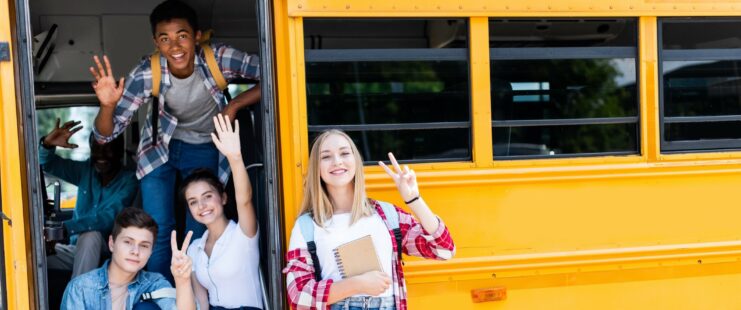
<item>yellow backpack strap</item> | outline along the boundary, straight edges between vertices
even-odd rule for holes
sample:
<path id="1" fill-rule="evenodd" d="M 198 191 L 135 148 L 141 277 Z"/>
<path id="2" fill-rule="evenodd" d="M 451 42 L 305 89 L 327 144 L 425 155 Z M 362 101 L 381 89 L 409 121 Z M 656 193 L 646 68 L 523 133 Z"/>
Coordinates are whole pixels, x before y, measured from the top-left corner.
<path id="1" fill-rule="evenodd" d="M 159 51 L 155 51 L 150 57 L 151 66 L 152 84 L 152 96 L 158 99 L 160 88 L 161 78 L 161 74 L 160 55 Z"/>
<path id="2" fill-rule="evenodd" d="M 210 40 L 210 38 L 213 34 L 213 30 L 211 29 L 203 31 L 202 32 L 200 38 L 198 39 L 198 43 L 201 44 L 208 43 Z"/>
<path id="3" fill-rule="evenodd" d="M 203 50 L 205 55 L 205 59 L 210 72 L 214 79 L 218 88 L 222 91 L 227 88 L 227 83 L 222 73 L 217 64 L 214 52 L 210 45 L 206 41 L 200 45 Z"/>

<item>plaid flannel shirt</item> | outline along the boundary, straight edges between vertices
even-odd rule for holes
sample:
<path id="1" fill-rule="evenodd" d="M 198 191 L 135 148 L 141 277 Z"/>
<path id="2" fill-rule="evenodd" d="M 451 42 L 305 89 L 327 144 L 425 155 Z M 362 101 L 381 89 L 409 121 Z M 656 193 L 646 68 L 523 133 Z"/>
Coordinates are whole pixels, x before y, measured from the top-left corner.
<path id="1" fill-rule="evenodd" d="M 137 169 L 136 174 L 139 179 L 168 161 L 168 146 L 178 122 L 176 118 L 165 110 L 166 93 L 172 85 L 166 59 L 162 54 L 160 58 L 162 80 L 160 85 L 159 106 L 159 123 L 157 135 L 152 134 L 152 121 L 149 113 L 140 134 L 140 140 L 137 152 Z M 96 127 L 92 129 L 97 141 L 101 143 L 109 142 L 122 133 L 130 123 L 137 110 L 145 103 L 154 101 L 151 99 L 152 87 L 152 74 L 150 56 L 143 58 L 139 65 L 130 72 L 126 80 L 124 92 L 115 109 L 113 118 L 114 128 L 111 136 L 102 136 Z M 250 55 L 226 45 L 211 43 L 217 63 L 227 81 L 237 78 L 259 79 L 259 59 L 255 55 Z M 218 105 L 219 110 L 223 110 L 227 105 L 223 94 L 219 89 L 206 63 L 204 53 L 200 47 L 196 47 L 195 67 L 194 74 L 200 74 L 204 79 L 204 83 L 214 100 Z M 228 163 L 224 156 L 220 153 L 218 177 L 224 184 L 228 179 L 230 171 Z"/>
<path id="2" fill-rule="evenodd" d="M 328 299 L 333 280 L 329 279 L 320 281 L 315 281 L 313 262 L 307 248 L 303 247 L 290 249 L 287 253 L 287 266 L 283 269 L 283 273 L 287 274 L 287 291 L 290 304 L 292 309 L 329 309 Z M 447 228 L 439 217 L 439 225 L 437 230 L 431 234 L 426 232 L 418 221 L 410 214 L 396 207 L 399 217 L 399 222 L 402 235 L 402 253 L 431 259 L 446 260 L 452 258 L 455 252 L 455 246 Z M 407 293 L 401 261 L 398 260 L 398 246 L 391 229 L 389 229 L 389 236 L 392 242 L 393 250 L 392 261 L 395 271 L 392 277 L 393 281 L 392 288 L 396 303 L 396 310 L 407 310 Z M 372 203 L 388 228 L 388 222 L 379 203 L 373 200 Z"/>

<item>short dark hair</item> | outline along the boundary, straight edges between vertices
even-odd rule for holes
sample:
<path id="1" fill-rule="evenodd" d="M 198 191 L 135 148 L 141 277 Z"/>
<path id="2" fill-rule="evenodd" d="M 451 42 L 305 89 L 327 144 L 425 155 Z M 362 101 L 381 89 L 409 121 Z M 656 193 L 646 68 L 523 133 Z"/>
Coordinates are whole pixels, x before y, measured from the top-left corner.
<path id="1" fill-rule="evenodd" d="M 119 159 L 123 158 L 124 152 L 124 135 L 119 135 L 111 141 L 104 144 L 110 145 L 114 153 L 114 154 L 118 155 Z M 89 139 L 89 145 L 92 151 L 94 145 L 105 145 L 98 142 L 95 138 L 94 134 L 91 132 Z"/>
<path id="2" fill-rule="evenodd" d="M 116 216 L 111 234 L 113 239 L 115 240 L 117 236 L 124 228 L 133 227 L 149 230 L 152 234 L 154 239 L 156 240 L 158 230 L 158 226 L 151 216 L 142 209 L 134 207 L 126 207 Z"/>
<path id="3" fill-rule="evenodd" d="M 161 22 L 180 18 L 186 20 L 192 28 L 194 33 L 199 30 L 197 15 L 195 10 L 187 4 L 178 0 L 166 0 L 155 7 L 149 16 L 152 33 L 155 36 L 156 25 Z"/>
<path id="4" fill-rule="evenodd" d="M 216 175 L 210 170 L 206 168 L 200 168 L 195 170 L 187 177 L 183 180 L 182 185 L 180 189 L 180 197 L 182 197 L 183 201 L 187 201 L 187 198 L 185 197 L 185 193 L 189 185 L 196 182 L 204 182 L 208 184 L 216 189 L 219 195 L 223 195 L 225 192 L 224 186 Z"/>

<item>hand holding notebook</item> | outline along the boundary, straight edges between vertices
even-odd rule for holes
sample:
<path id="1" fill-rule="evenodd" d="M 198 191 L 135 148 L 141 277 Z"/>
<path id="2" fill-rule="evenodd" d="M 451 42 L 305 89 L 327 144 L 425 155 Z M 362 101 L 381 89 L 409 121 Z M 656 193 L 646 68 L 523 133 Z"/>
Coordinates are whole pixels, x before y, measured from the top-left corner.
<path id="1" fill-rule="evenodd" d="M 372 240 L 371 236 L 368 235 L 346 243 L 339 246 L 333 250 L 338 267 L 344 279 L 365 273 L 371 271 L 378 271 L 383 272 L 381 265 Z"/>

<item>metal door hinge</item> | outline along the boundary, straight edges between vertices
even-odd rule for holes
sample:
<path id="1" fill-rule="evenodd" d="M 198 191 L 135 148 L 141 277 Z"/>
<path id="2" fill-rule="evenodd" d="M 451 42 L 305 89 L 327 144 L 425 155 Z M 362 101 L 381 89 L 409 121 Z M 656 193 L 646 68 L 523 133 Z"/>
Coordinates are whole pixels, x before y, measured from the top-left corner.
<path id="1" fill-rule="evenodd" d="M 8 42 L 0 42 L 0 61 L 10 61 L 10 57 L 9 44 Z"/>
<path id="2" fill-rule="evenodd" d="M 7 221 L 9 226 L 12 226 L 12 221 L 5 213 L 0 211 L 0 218 L 5 221 Z"/>

